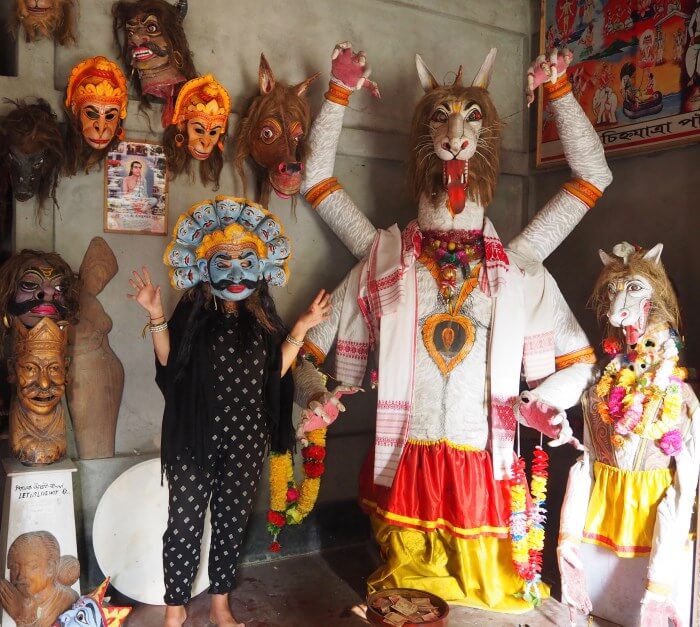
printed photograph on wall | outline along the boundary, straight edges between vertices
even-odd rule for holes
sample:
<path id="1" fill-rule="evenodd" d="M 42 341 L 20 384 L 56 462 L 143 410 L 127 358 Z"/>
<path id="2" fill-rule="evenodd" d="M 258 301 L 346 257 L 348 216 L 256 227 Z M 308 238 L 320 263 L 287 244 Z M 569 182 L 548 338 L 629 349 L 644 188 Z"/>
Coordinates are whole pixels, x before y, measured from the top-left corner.
<path id="1" fill-rule="evenodd" d="M 118 144 L 117 149 L 108 153 L 105 165 L 105 194 L 104 231 L 116 233 L 134 233 L 158 235 L 167 235 L 168 204 L 166 162 L 162 145 L 148 142 L 124 141 Z"/>
<path id="2" fill-rule="evenodd" d="M 700 139 L 700 0 L 542 0 L 541 51 L 567 46 L 575 55 L 568 71 L 574 94 L 596 129 L 608 154 L 649 150 Z M 551 112 L 540 98 L 537 147 L 537 165 L 563 163 L 564 157 Z"/>

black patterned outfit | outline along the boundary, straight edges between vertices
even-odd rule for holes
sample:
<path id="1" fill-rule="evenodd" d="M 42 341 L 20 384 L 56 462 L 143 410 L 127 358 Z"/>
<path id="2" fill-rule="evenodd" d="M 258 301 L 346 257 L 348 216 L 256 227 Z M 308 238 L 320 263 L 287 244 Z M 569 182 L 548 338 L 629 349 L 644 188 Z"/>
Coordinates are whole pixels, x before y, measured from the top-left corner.
<path id="1" fill-rule="evenodd" d="M 206 451 L 200 453 L 202 463 L 197 463 L 190 446 L 162 457 L 169 484 L 169 524 L 163 538 L 163 561 L 166 592 L 164 601 L 169 605 L 183 605 L 189 601 L 192 584 L 198 569 L 205 515 L 208 505 L 211 509 L 212 530 L 209 559 L 210 594 L 227 593 L 234 589 L 237 561 L 270 438 L 270 425 L 265 403 L 267 378 L 276 376 L 279 383 L 279 370 L 270 372 L 270 350 L 278 349 L 260 326 L 256 326 L 243 354 L 236 344 L 236 317 L 218 314 L 219 320 L 208 336 L 207 382 L 210 392 L 204 401 L 209 411 L 205 419 L 208 424 Z"/>

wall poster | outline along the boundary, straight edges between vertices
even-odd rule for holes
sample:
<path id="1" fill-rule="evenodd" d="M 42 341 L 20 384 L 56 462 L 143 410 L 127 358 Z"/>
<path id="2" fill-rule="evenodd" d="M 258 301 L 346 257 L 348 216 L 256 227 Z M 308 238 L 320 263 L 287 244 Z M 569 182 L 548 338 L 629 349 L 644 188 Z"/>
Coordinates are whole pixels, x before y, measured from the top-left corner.
<path id="1" fill-rule="evenodd" d="M 116 150 L 108 152 L 105 165 L 105 193 L 104 232 L 165 235 L 168 228 L 168 203 L 166 161 L 162 145 L 148 142 L 126 140 L 119 143 Z"/>
<path id="2" fill-rule="evenodd" d="M 541 47 L 542 51 L 567 46 L 575 55 L 568 71 L 575 95 L 597 130 L 606 152 L 610 154 L 654 149 L 700 139 L 700 0 L 542 0 Z M 552 115 L 540 97 L 537 145 L 537 166 L 564 162 L 563 153 Z"/>

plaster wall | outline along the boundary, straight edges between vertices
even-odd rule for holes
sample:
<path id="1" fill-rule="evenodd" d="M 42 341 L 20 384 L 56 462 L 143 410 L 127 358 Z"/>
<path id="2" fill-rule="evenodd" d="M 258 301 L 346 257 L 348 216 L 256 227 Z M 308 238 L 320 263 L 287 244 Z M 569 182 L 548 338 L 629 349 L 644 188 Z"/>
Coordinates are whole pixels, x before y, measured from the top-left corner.
<path id="1" fill-rule="evenodd" d="M 260 52 L 264 52 L 278 78 L 294 83 L 319 70 L 323 75 L 309 93 L 315 111 L 320 105 L 330 69 L 330 53 L 335 43 L 347 39 L 366 50 L 384 97 L 376 103 L 364 93 L 353 98 L 347 113 L 335 172 L 359 205 L 378 226 L 405 225 L 416 213 L 406 193 L 404 159 L 413 107 L 421 94 L 415 72 L 414 53 L 419 52 L 439 79 L 451 80 L 460 62 L 465 65 L 465 77 L 473 77 L 491 45 L 500 49 L 491 92 L 506 123 L 502 173 L 497 195 L 489 213 L 504 240 L 514 235 L 523 225 L 529 197 L 527 116 L 523 115 L 523 77 L 528 59 L 532 17 L 529 0 L 382 0 L 310 1 L 192 0 L 185 26 L 199 73 L 213 72 L 231 93 L 236 118 L 257 91 L 257 71 Z M 89 462 L 80 468 L 91 473 L 82 502 L 88 521 L 104 487 L 125 467 L 157 452 L 163 401 L 153 381 L 154 369 L 151 342 L 140 337 L 145 315 L 125 297 L 130 270 L 145 264 L 151 269 L 155 282 L 168 283 L 161 256 L 169 237 L 104 234 L 117 257 L 121 270 L 100 296 L 104 306 L 115 322 L 109 341 L 125 366 L 126 378 L 116 440 L 118 463 Z M 81 0 L 78 47 L 55 49 L 51 42 L 18 43 L 18 77 L 0 77 L 0 95 L 11 98 L 41 95 L 60 111 L 62 91 L 72 65 L 90 55 L 116 56 L 111 33 L 110 0 Z M 45 214 L 40 226 L 35 222 L 33 202 L 16 205 L 16 248 L 29 247 L 58 251 L 76 269 L 92 236 L 102 235 L 103 175 L 101 171 L 61 180 L 58 198 L 61 210 Z M 294 243 L 290 284 L 274 293 L 282 317 L 290 323 L 320 287 L 333 288 L 354 263 L 352 257 L 302 200 L 293 216 L 289 202 L 274 198 L 269 209 L 281 217 Z M 342 460 L 330 458 L 320 498 L 324 502 L 352 499 L 356 493 L 356 478 L 361 460 L 371 442 L 374 416 L 372 392 L 349 400 L 347 413 L 331 431 L 329 448 L 341 452 Z M 191 203 L 215 195 L 197 182 L 180 178 L 170 185 L 170 226 Z M 158 107 L 148 116 L 138 113 L 138 101 L 130 101 L 126 138 L 156 140 L 161 133 Z M 233 175 L 230 159 L 225 165 L 219 193 L 240 194 L 243 188 Z M 164 289 L 165 308 L 170 311 L 180 296 L 168 287 Z M 258 494 L 257 510 L 265 509 L 265 489 Z"/>

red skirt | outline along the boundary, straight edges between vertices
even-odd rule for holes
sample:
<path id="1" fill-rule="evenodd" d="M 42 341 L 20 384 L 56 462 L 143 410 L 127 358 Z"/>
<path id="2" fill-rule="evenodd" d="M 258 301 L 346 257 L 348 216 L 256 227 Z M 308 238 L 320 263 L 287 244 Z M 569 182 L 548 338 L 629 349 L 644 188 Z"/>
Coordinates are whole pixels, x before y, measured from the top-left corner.
<path id="1" fill-rule="evenodd" d="M 508 538 L 510 509 L 509 481 L 494 480 L 490 452 L 481 450 L 466 450 L 443 441 L 428 444 L 407 443 L 391 488 L 375 485 L 373 481 L 374 449 L 370 450 L 360 474 L 360 504 L 365 511 L 375 515 L 391 524 L 427 531 L 442 529 L 457 537 L 469 539 L 484 536 Z"/>

